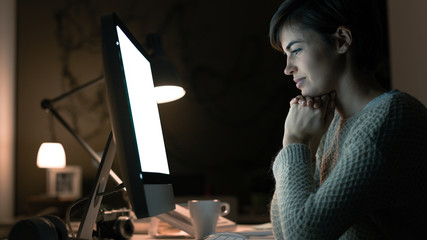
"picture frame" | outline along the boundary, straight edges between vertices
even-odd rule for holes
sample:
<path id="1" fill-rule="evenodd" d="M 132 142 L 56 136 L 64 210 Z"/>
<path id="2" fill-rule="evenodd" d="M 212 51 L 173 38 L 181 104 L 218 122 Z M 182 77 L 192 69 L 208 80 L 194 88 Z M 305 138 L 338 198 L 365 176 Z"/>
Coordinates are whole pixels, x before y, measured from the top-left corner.
<path id="1" fill-rule="evenodd" d="M 81 167 L 77 166 L 68 166 L 64 168 L 54 168 L 48 169 L 47 174 L 48 172 L 47 181 L 47 193 L 49 196 L 63 198 L 71 198 L 76 199 L 81 197 L 82 191 L 82 172 Z"/>

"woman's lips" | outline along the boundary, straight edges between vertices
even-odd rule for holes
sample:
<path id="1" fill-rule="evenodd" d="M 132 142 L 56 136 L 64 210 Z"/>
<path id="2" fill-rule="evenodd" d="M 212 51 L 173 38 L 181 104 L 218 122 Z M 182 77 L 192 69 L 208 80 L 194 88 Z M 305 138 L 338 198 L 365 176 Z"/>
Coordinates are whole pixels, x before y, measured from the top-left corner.
<path id="1" fill-rule="evenodd" d="M 299 90 L 301 87 L 301 86 L 303 83 L 305 79 L 305 77 L 301 77 L 303 78 L 294 78 L 294 82 L 296 83 L 296 86 Z"/>

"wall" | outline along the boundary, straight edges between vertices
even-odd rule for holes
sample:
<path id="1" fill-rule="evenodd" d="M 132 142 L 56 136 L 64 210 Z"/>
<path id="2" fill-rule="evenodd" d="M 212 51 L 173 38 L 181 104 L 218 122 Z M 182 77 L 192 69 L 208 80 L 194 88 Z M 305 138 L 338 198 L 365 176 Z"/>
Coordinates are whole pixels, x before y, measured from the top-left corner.
<path id="1" fill-rule="evenodd" d="M 271 161 L 279 149 L 283 132 L 283 123 L 289 99 L 297 93 L 290 79 L 284 80 L 282 71 L 284 62 L 282 55 L 270 48 L 268 38 L 268 25 L 271 16 L 282 0 L 260 4 L 248 1 L 204 1 L 192 0 L 156 1 L 95 1 L 20 0 L 18 6 L 18 48 L 17 191 L 17 214 L 28 214 L 29 198 L 45 193 L 45 170 L 36 168 L 36 154 L 41 142 L 56 140 L 63 143 L 67 156 L 67 165 L 82 165 L 84 178 L 83 193 L 88 194 L 97 169 L 91 164 L 90 157 L 62 126 L 39 107 L 42 99 L 55 97 L 102 74 L 102 60 L 100 51 L 99 18 L 104 13 L 115 11 L 144 46 L 147 34 L 156 32 L 161 34 L 166 52 L 180 73 L 187 95 L 181 100 L 159 106 L 163 124 L 163 130 L 171 171 L 177 180 L 176 193 L 182 195 L 232 195 L 238 197 L 242 206 L 260 205 L 265 214 L 272 187 L 270 168 Z M 96 151 L 102 151 L 110 130 L 104 98 L 104 87 L 100 84 L 55 104 L 56 108 Z"/>
<path id="2" fill-rule="evenodd" d="M 415 0 L 408 0 L 404 1 L 398 0 L 388 0 L 389 27 L 390 41 L 392 87 L 409 93 L 419 99 L 423 104 L 427 106 L 427 62 L 426 58 L 427 54 L 427 1 Z"/>
<path id="3" fill-rule="evenodd" d="M 14 166 L 15 150 L 15 112 L 16 58 L 16 4 L 15 0 L 2 0 L 0 3 L 0 194 L 1 198 L 0 203 L 0 219 L 4 220 L 13 216 L 14 202 L 14 182 L 15 170 Z"/>

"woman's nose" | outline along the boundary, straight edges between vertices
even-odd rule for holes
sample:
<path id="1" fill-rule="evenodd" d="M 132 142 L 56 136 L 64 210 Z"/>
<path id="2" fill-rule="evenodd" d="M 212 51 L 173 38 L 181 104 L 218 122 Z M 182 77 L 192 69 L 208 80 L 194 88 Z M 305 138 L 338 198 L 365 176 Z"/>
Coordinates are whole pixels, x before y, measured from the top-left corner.
<path id="1" fill-rule="evenodd" d="M 294 64 L 293 64 L 289 61 L 287 61 L 286 66 L 284 70 L 284 74 L 287 75 L 292 75 L 296 72 L 296 68 Z"/>

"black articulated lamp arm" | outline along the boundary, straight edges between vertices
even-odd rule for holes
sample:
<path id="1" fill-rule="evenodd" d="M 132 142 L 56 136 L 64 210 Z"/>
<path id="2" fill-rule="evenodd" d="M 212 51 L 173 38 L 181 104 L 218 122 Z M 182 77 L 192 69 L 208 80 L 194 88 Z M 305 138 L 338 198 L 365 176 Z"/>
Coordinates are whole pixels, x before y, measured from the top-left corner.
<path id="1" fill-rule="evenodd" d="M 51 103 L 57 102 L 58 101 L 84 89 L 96 83 L 98 83 L 104 80 L 104 76 L 100 76 L 92 80 L 87 83 L 77 87 L 55 98 L 51 100 L 47 100 Z M 42 102 L 42 108 L 43 106 L 43 100 Z"/>
<path id="2" fill-rule="evenodd" d="M 89 82 L 59 96 L 51 100 L 47 99 L 42 100 L 41 107 L 45 110 L 51 113 L 71 134 L 91 156 L 93 160 L 95 160 L 97 165 L 101 162 L 101 158 L 85 140 L 68 124 L 56 110 L 52 104 L 56 102 L 77 92 L 95 83 L 98 83 L 105 78 L 101 76 Z M 110 170 L 110 175 L 114 180 L 117 184 L 121 184 L 122 181 L 113 170 Z"/>

